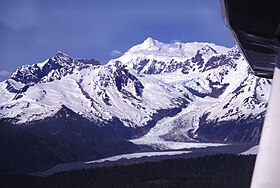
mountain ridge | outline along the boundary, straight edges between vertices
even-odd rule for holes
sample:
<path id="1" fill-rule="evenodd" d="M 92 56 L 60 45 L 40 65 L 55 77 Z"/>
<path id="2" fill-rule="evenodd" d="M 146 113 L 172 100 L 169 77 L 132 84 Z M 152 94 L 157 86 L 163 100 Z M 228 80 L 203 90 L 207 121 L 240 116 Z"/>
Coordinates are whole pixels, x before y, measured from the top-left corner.
<path id="1" fill-rule="evenodd" d="M 41 63 L 19 67 L 8 80 L 0 82 L 0 132 L 1 136 L 0 167 L 0 172 L 30 172 L 46 170 L 57 164 L 98 159 L 128 153 L 158 150 L 179 150 L 183 149 L 227 146 L 227 144 L 257 144 L 259 141 L 271 86 L 271 80 L 254 76 L 240 51 L 236 46 L 228 48 L 209 43 L 176 43 L 165 44 L 149 37 L 144 42 L 133 47 L 120 57 L 109 61 L 106 65 L 100 65 L 98 61 L 71 57 L 61 52 Z"/>
<path id="2" fill-rule="evenodd" d="M 11 118 L 18 123 L 24 123 L 52 116 L 61 109 L 62 104 L 75 112 L 92 121 L 107 121 L 116 117 L 127 127 L 133 128 L 144 127 L 153 128 L 162 119 L 175 116 L 191 106 L 198 106 L 203 112 L 196 116 L 201 124 L 230 121 L 250 117 L 258 117 L 260 113 L 263 120 L 267 104 L 268 93 L 271 84 L 270 80 L 257 78 L 253 75 L 237 47 L 227 48 L 210 43 L 182 43 L 178 42 L 166 44 L 148 37 L 144 42 L 131 48 L 119 58 L 111 60 L 104 66 L 94 60 L 75 59 L 59 51 L 54 57 L 41 63 L 20 67 L 6 82 L 1 82 L 0 87 L 4 97 L 0 102 L 0 118 Z M 195 133 L 190 134 L 191 130 L 186 130 L 184 134 L 191 140 L 195 139 Z M 210 105 L 203 109 L 199 107 L 203 102 Z"/>

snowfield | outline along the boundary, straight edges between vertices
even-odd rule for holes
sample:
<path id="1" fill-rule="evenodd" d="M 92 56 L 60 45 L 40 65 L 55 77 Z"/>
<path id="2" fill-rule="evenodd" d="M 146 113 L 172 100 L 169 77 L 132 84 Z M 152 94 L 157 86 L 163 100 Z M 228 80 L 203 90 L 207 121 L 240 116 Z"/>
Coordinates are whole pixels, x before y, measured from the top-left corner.
<path id="1" fill-rule="evenodd" d="M 177 155 L 191 153 L 191 151 L 164 151 L 160 152 L 147 152 L 137 153 L 127 154 L 119 155 L 107 158 L 91 161 L 86 162 L 83 164 L 99 163 L 107 161 L 117 161 L 121 159 L 129 159 L 145 157 L 162 156 L 166 156 Z"/>
<path id="2" fill-rule="evenodd" d="M 242 139 L 233 141 L 252 141 L 257 142 L 260 132 L 260 126 L 265 114 L 272 80 L 254 77 L 249 67 L 241 53 L 237 47 L 228 48 L 210 43 L 195 42 L 191 43 L 182 43 L 178 42 L 166 44 L 148 37 L 144 42 L 131 48 L 119 58 L 111 60 L 105 65 L 101 65 L 94 60 L 75 59 L 59 51 L 54 57 L 40 63 L 19 67 L 8 80 L 0 83 L 0 119 L 10 119 L 17 124 L 22 124 L 54 116 L 63 106 L 94 122 L 110 122 L 117 118 L 121 125 L 129 129 L 148 128 L 146 135 L 136 134 L 131 136 L 132 142 L 136 144 L 150 145 L 155 148 L 168 149 L 173 149 L 195 147 L 204 147 L 205 143 L 197 143 L 201 132 L 211 139 L 212 131 L 218 132 L 216 128 L 230 121 L 233 131 L 226 131 L 225 135 L 218 135 L 221 142 L 237 138 Z M 241 136 L 234 136 L 243 124 L 247 126 L 243 131 Z M 234 127 L 233 122 L 238 122 Z M 245 123 L 250 122 L 252 126 Z M 253 133 L 248 135 L 248 131 Z"/>
<path id="3" fill-rule="evenodd" d="M 244 155 L 248 155 L 252 154 L 253 155 L 257 155 L 258 154 L 259 146 L 258 144 L 257 146 L 255 146 L 246 151 L 240 154 Z"/>

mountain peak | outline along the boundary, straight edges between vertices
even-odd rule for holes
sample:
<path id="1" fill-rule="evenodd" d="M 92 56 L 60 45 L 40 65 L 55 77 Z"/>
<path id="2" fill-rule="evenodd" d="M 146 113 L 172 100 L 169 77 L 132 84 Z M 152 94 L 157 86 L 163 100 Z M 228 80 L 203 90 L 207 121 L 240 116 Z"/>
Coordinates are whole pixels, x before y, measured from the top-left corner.
<path id="1" fill-rule="evenodd" d="M 258 79 L 249 72 L 246 62 L 241 54 L 228 48 L 209 43 L 194 42 L 190 43 L 164 43 L 148 37 L 144 42 L 131 48 L 132 50 L 117 59 L 111 60 L 110 65 L 90 66 L 98 61 L 72 58 L 69 62 L 63 60 L 71 57 L 59 51 L 56 56 L 47 60 L 39 66 L 33 65 L 23 67 L 16 72 L 13 77 L 0 85 L 0 118 L 14 118 L 17 123 L 29 122 L 50 117 L 66 117 L 71 118 L 73 113 L 80 114 L 72 118 L 81 117 L 97 123 L 107 122 L 114 127 L 117 133 L 126 134 L 126 130 L 133 130 L 128 134 L 136 137 L 142 134 L 142 130 L 148 130 L 152 127 L 156 128 L 149 133 L 158 143 L 158 139 L 172 139 L 189 141 L 198 138 L 197 141 L 203 140 L 204 136 L 215 139 L 236 139 L 230 134 L 240 127 L 239 122 L 244 124 L 244 135 L 236 137 L 242 142 L 247 135 L 258 134 L 260 126 L 254 124 L 260 120 L 257 119 L 253 123 L 250 118 L 258 117 L 262 118 L 267 104 L 267 100 L 270 87 L 270 82 L 263 79 Z M 224 123 L 229 121 L 229 131 L 224 131 Z M 216 137 L 212 137 L 212 132 L 220 132 Z M 140 130 L 139 134 L 133 135 L 134 130 Z M 247 122 L 252 123 L 253 127 L 249 127 Z M 123 130 L 123 125 L 129 128 Z M 145 45 L 152 46 L 145 49 Z"/>
<path id="2" fill-rule="evenodd" d="M 213 49 L 210 45 L 206 44 L 205 46 L 201 48 L 198 52 L 202 54 L 208 54 L 209 55 L 218 54 L 216 50 Z"/>
<path id="3" fill-rule="evenodd" d="M 142 44 L 146 46 L 147 48 L 152 47 L 157 45 L 155 44 L 159 41 L 152 39 L 154 38 L 148 37 Z"/>
<path id="4" fill-rule="evenodd" d="M 180 62 L 181 61 L 185 61 L 188 59 L 194 57 L 198 53 L 201 55 L 206 55 L 210 57 L 212 55 L 225 53 L 230 49 L 228 48 L 211 43 L 201 42 L 187 42 L 189 43 L 178 42 L 164 43 L 160 41 L 154 39 L 149 37 L 143 42 L 131 48 L 119 58 L 112 60 L 112 62 L 116 61 L 116 60 L 128 63 L 129 62 L 133 62 L 130 64 L 138 64 L 141 60 L 139 59 L 145 60 L 149 59 L 157 61 L 176 61 Z M 133 59 L 138 61 L 132 61 Z"/>
<path id="5" fill-rule="evenodd" d="M 68 62 L 72 60 L 72 58 L 68 55 L 60 51 L 58 51 L 55 56 L 55 58 L 57 58 L 59 60 Z"/>
<path id="6" fill-rule="evenodd" d="M 61 51 L 57 51 L 56 56 L 70 56 Z"/>

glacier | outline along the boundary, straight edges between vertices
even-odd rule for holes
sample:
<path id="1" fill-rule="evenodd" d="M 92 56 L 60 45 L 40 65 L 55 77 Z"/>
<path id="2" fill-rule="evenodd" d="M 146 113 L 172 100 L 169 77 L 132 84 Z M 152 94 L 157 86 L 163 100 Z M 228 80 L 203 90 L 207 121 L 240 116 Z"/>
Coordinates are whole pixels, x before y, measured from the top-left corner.
<path id="1" fill-rule="evenodd" d="M 272 81 L 254 76 L 242 54 L 236 46 L 228 48 L 210 43 L 203 43 L 199 42 L 187 43 L 176 42 L 167 44 L 148 37 L 144 42 L 132 47 L 119 58 L 110 60 L 107 64 L 101 65 L 97 60 L 75 59 L 59 51 L 54 57 L 40 63 L 20 66 L 10 78 L 0 83 L 0 119 L 21 125 L 42 120 L 48 117 L 53 117 L 64 106 L 83 117 L 93 122 L 100 122 L 102 127 L 116 118 L 132 132 L 126 137 L 135 143 L 155 146 L 155 142 L 251 142 L 258 143 L 262 124 L 265 114 Z"/>

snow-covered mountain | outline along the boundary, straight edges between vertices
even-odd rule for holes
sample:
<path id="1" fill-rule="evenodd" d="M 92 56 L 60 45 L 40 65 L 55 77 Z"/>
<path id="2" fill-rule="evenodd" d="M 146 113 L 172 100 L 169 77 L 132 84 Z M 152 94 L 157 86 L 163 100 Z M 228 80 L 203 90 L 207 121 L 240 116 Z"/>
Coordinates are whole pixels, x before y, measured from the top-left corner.
<path id="1" fill-rule="evenodd" d="M 103 126 L 119 121 L 113 125 L 115 131 L 119 128 L 128 129 L 129 134 L 126 138 L 135 138 L 134 143 L 152 145 L 156 147 L 165 147 L 158 144 L 162 142 L 175 141 L 185 142 L 190 141 L 194 142 L 205 141 L 232 141 L 257 142 L 266 109 L 271 84 L 270 80 L 255 77 L 250 70 L 244 58 L 237 47 L 228 48 L 209 43 L 182 43 L 178 42 L 166 44 L 148 37 L 143 43 L 131 48 L 119 58 L 111 60 L 105 65 L 100 65 L 98 61 L 72 58 L 60 51 L 53 57 L 41 63 L 19 67 L 8 80 L 0 83 L 0 119 L 17 124 L 29 124 L 36 121 L 41 121 L 48 117 L 54 117 L 62 108 L 66 107 L 82 117 Z"/>

